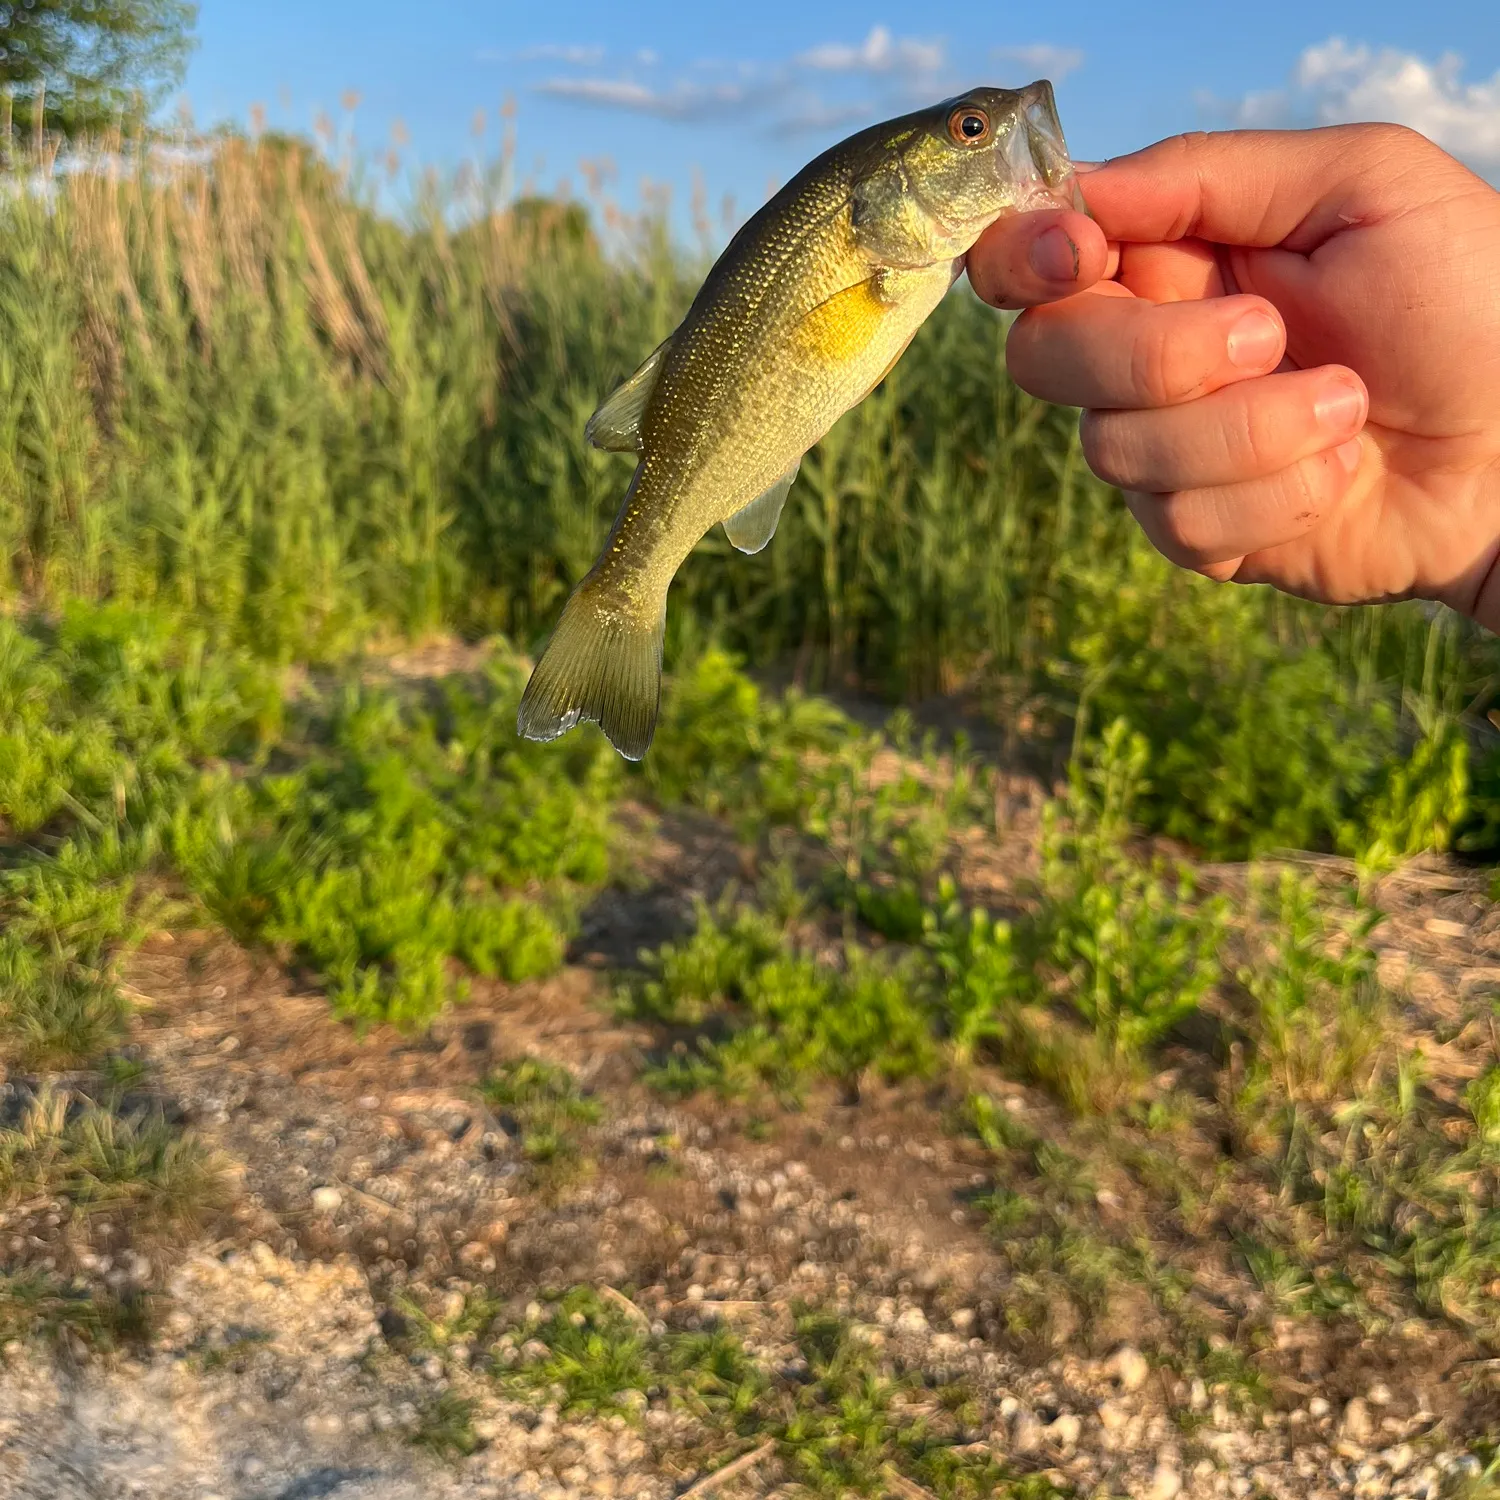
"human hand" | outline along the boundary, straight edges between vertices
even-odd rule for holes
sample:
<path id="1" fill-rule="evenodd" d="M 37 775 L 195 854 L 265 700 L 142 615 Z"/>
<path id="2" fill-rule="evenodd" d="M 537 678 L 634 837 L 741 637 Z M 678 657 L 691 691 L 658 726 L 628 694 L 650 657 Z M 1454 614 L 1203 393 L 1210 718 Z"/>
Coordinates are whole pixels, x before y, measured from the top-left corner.
<path id="1" fill-rule="evenodd" d="M 1346 604 L 1419 596 L 1443 601 L 1495 631 L 1500 623 L 1500 194 L 1420 135 L 1391 125 L 1361 125 L 1305 131 L 1224 133 L 1173 138 L 1085 173 L 1080 180 L 1093 220 L 1072 211 L 1027 215 L 993 226 L 968 255 L 969 276 L 980 296 L 1001 306 L 1029 306 L 1010 331 L 1006 355 L 1016 382 L 1038 397 L 1085 408 L 1080 439 L 1090 468 L 1119 487 L 1150 540 L 1171 560 L 1217 579 L 1268 583 L 1303 597 Z"/>

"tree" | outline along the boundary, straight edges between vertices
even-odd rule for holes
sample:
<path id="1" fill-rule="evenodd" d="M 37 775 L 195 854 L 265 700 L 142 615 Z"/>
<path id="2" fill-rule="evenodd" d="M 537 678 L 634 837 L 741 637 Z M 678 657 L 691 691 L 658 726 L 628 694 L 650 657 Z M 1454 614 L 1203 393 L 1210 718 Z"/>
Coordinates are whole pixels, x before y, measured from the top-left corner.
<path id="1" fill-rule="evenodd" d="M 0 0 L 0 95 L 9 95 L 17 125 L 33 118 L 38 100 L 42 100 L 47 128 L 75 135 L 107 127 L 116 121 L 139 122 L 181 76 L 193 42 L 190 34 L 198 10 L 192 0 Z"/>

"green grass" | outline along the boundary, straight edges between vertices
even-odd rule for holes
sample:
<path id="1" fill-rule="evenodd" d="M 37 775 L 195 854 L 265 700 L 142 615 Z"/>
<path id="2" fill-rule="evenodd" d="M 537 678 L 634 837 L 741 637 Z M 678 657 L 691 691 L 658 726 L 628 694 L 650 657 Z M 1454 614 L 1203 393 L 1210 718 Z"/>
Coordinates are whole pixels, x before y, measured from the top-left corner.
<path id="1" fill-rule="evenodd" d="M 552 625 L 565 591 L 590 564 L 628 479 L 629 460 L 586 450 L 579 435 L 588 412 L 674 326 L 703 268 L 672 251 L 659 222 L 605 253 L 598 240 L 609 206 L 506 208 L 498 196 L 504 163 L 468 182 L 484 208 L 465 223 L 452 204 L 458 184 L 430 187 L 407 222 L 385 220 L 311 149 L 283 137 L 218 140 L 203 162 L 163 168 L 127 151 L 123 173 L 68 172 L 46 198 L 22 192 L 5 200 L 0 313 L 0 584 L 36 602 L 100 596 L 194 616 L 270 660 L 328 660 L 375 634 L 502 633 L 530 649 Z M 774 547 L 750 560 L 711 535 L 684 568 L 669 611 L 669 656 L 689 662 L 714 639 L 761 665 L 795 662 L 809 683 L 908 699 L 963 686 L 1008 718 L 1025 702 L 1033 736 L 1126 717 L 1150 740 L 1155 775 L 1143 819 L 1219 855 L 1370 840 L 1393 852 L 1487 827 L 1485 810 L 1466 811 L 1451 719 L 1490 700 L 1496 648 L 1483 634 L 1410 605 L 1373 613 L 1312 608 L 1257 589 L 1222 590 L 1161 563 L 1081 462 L 1075 415 L 1027 398 L 1003 374 L 1004 322 L 962 289 L 946 300 L 889 379 L 808 457 Z M 707 669 L 669 714 L 648 776 L 666 796 L 727 808 L 752 794 L 768 817 L 794 815 L 800 797 L 785 757 L 752 767 L 759 731 L 823 741 L 835 723 L 803 702 L 761 704 L 748 686 Z M 1396 783 L 1390 767 L 1423 738 L 1435 747 Z"/>
<path id="2" fill-rule="evenodd" d="M 581 1091 L 571 1073 L 564 1067 L 534 1059 L 523 1059 L 500 1065 L 480 1086 L 481 1097 L 519 1137 L 522 1153 L 535 1175 L 557 1181 L 586 1168 L 588 1162 L 578 1135 L 579 1128 L 599 1124 L 603 1114 L 599 1101 Z"/>
<path id="3" fill-rule="evenodd" d="M 565 1415 L 618 1414 L 639 1422 L 649 1399 L 692 1420 L 687 1447 L 674 1438 L 673 1459 L 700 1461 L 708 1471 L 767 1442 L 787 1477 L 820 1495 L 886 1494 L 891 1470 L 929 1488 L 944 1500 L 976 1500 L 983 1495 L 1008 1500 L 1062 1500 L 1064 1494 L 1040 1475 L 1015 1475 L 995 1459 L 960 1450 L 960 1430 L 976 1411 L 969 1393 L 956 1387 L 933 1391 L 918 1372 L 900 1372 L 852 1337 L 844 1321 L 812 1309 L 797 1312 L 794 1343 L 808 1373 L 800 1380 L 749 1356 L 737 1337 L 724 1330 L 647 1332 L 623 1310 L 585 1286 L 572 1290 L 543 1312 L 542 1321 L 510 1331 L 506 1344 L 541 1350 L 509 1363 L 496 1378 L 503 1390 L 513 1395 L 555 1399 Z"/>

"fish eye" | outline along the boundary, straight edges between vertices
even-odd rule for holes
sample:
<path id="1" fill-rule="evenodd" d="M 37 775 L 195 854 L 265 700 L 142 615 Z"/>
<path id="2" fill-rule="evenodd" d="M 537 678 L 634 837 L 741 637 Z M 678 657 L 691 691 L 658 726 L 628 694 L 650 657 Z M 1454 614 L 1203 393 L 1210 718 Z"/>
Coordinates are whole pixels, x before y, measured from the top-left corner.
<path id="1" fill-rule="evenodd" d="M 980 145 L 988 138 L 991 128 L 989 117 L 983 110 L 973 106 L 964 106 L 954 111 L 948 122 L 949 135 L 958 144 L 968 146 Z"/>

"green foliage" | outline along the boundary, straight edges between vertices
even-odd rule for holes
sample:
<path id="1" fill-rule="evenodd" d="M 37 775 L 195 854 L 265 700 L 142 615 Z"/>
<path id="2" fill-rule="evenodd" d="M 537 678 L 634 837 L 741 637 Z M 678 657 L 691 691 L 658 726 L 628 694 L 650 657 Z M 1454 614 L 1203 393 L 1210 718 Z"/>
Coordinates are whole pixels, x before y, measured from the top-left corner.
<path id="1" fill-rule="evenodd" d="M 1185 867 L 1170 886 L 1160 865 L 1142 866 L 1128 856 L 1123 845 L 1137 804 L 1147 792 L 1148 742 L 1121 719 L 1107 729 L 1095 756 L 1071 767 L 1067 802 L 1045 809 L 1042 843 L 1042 910 L 1037 921 L 1041 952 L 1066 980 L 1069 999 L 1107 1050 L 1126 1058 L 1144 1051 L 1195 1010 L 1219 978 L 1218 950 L 1228 923 L 1223 901 L 1197 901 L 1194 882 Z"/>
<path id="2" fill-rule="evenodd" d="M 759 970 L 780 952 L 784 935 L 762 913 L 727 896 L 715 909 L 700 897 L 695 900 L 696 923 L 692 936 L 682 942 L 664 944 L 654 952 L 642 955 L 647 974 L 629 988 L 621 999 L 631 1014 L 673 1026 L 698 1026 L 715 1010 L 740 998 L 744 976 Z"/>
<path id="3" fill-rule="evenodd" d="M 0 96 L 7 95 L 23 127 L 36 107 L 42 106 L 45 125 L 73 132 L 110 128 L 122 114 L 135 123 L 143 122 L 168 87 L 180 79 L 192 45 L 190 33 L 198 8 L 187 0 L 22 0 L 5 11 L 4 46 L 0 50 Z M 10 109 L 0 116 L 0 129 L 8 133 Z M 8 143 L 0 139 L 0 154 Z"/>
<path id="4" fill-rule="evenodd" d="M 30 1336 L 57 1337 L 65 1332 L 104 1353 L 128 1344 L 141 1344 L 151 1332 L 146 1301 L 140 1297 L 120 1298 L 65 1282 L 42 1271 L 29 1270 L 0 1274 L 0 1340 L 21 1339 Z"/>
<path id="5" fill-rule="evenodd" d="M 498 669 L 485 691 L 447 684 L 440 716 L 404 705 L 392 693 L 350 687 L 326 727 L 326 745 L 309 746 L 297 771 L 261 777 L 249 790 L 229 782 L 205 787 L 203 797 L 174 824 L 172 848 L 190 882 L 221 921 L 243 936 L 285 944 L 318 969 L 340 1009 L 354 1018 L 420 1026 L 461 991 L 449 962 L 458 958 L 476 973 L 515 981 L 553 972 L 562 960 L 566 907 L 504 898 L 500 890 L 529 882 L 597 882 L 608 866 L 604 803 L 617 772 L 597 743 L 584 742 L 551 759 L 513 735 L 516 674 Z"/>
<path id="6" fill-rule="evenodd" d="M 1126 717 L 1145 740 L 1152 779 L 1135 812 L 1142 824 L 1182 839 L 1216 858 L 1238 858 L 1277 848 L 1326 848 L 1337 840 L 1348 816 L 1371 792 L 1395 746 L 1395 718 L 1389 702 L 1340 669 L 1333 651 L 1277 638 L 1263 600 L 1254 590 L 1219 588 L 1177 571 L 1143 547 L 1129 551 L 1125 576 L 1095 566 L 1076 575 L 1076 622 L 1066 657 L 1053 668 L 1060 682 L 1079 685 L 1091 719 L 1107 725 Z"/>
<path id="7" fill-rule="evenodd" d="M 1464 1102 L 1473 1119 L 1480 1142 L 1486 1147 L 1500 1146 L 1500 1064 L 1495 1064 L 1471 1081 L 1465 1089 Z"/>
<path id="8" fill-rule="evenodd" d="M 34 950 L 8 939 L 0 941 L 0 1052 L 9 1067 L 22 1071 L 44 1071 L 84 1066 L 101 1057 L 121 1038 L 126 1008 L 117 986 L 93 972 L 65 963 L 36 960 Z"/>
<path id="9" fill-rule="evenodd" d="M 67 1091 L 44 1087 L 32 1097 L 16 1126 L 0 1126 L 0 1203 L 9 1206 L 38 1194 L 63 1198 L 71 1213 L 80 1217 L 107 1210 L 125 1214 L 138 1233 L 169 1232 L 195 1227 L 224 1196 L 217 1169 L 198 1142 L 169 1125 L 159 1112 L 125 1115 Z"/>
<path id="10" fill-rule="evenodd" d="M 634 1405 L 621 1399 L 628 1392 L 644 1392 L 653 1382 L 647 1342 L 622 1309 L 604 1301 L 592 1288 L 580 1287 L 560 1299 L 541 1326 L 527 1333 L 546 1346 L 547 1355 L 513 1375 L 507 1383 L 523 1390 L 561 1388 L 561 1405 L 571 1413 L 634 1412 Z"/>
<path id="11" fill-rule="evenodd" d="M 597 1124 L 602 1114 L 598 1102 L 582 1092 L 566 1067 L 528 1058 L 503 1064 L 481 1084 L 481 1095 L 490 1107 L 500 1112 L 519 1134 L 523 1153 L 533 1167 L 559 1169 L 580 1163 L 581 1152 L 572 1127 Z"/>
<path id="12" fill-rule="evenodd" d="M 787 950 L 783 937 L 763 916 L 725 901 L 717 911 L 700 903 L 694 936 L 643 955 L 648 975 L 621 996 L 628 1013 L 676 1027 L 715 1022 L 713 1028 L 679 1044 L 652 1076 L 658 1085 L 683 1094 L 710 1085 L 729 1095 L 744 1095 L 768 1084 L 785 1098 L 795 1098 L 807 1078 L 826 1078 L 854 1088 L 867 1069 L 891 1080 L 927 1071 L 935 1059 L 923 972 L 910 961 L 891 965 L 851 948 L 841 968 Z"/>
<path id="13" fill-rule="evenodd" d="M 474 1430 L 473 1419 L 476 1403 L 451 1391 L 444 1391 L 418 1411 L 418 1424 L 410 1439 L 412 1444 L 442 1458 L 461 1458 L 470 1456 L 485 1446 Z"/>
<path id="14" fill-rule="evenodd" d="M 566 1414 L 621 1414 L 638 1420 L 647 1394 L 693 1419 L 710 1443 L 715 1466 L 729 1438 L 759 1445 L 769 1440 L 784 1470 L 815 1493 L 831 1495 L 888 1495 L 893 1475 L 928 1486 L 944 1500 L 1061 1500 L 1064 1494 L 1039 1475 L 1014 1477 L 994 1459 L 957 1444 L 958 1414 L 968 1407 L 970 1396 L 961 1388 L 947 1388 L 939 1406 L 916 1373 L 897 1373 L 852 1337 L 846 1323 L 821 1311 L 797 1310 L 796 1343 L 807 1370 L 804 1379 L 765 1373 L 731 1333 L 648 1332 L 622 1308 L 585 1286 L 564 1295 L 540 1321 L 517 1328 L 509 1338 L 540 1343 L 546 1351 L 515 1365 L 499 1378 L 503 1387 L 516 1394 L 551 1395 Z"/>
<path id="15" fill-rule="evenodd" d="M 1380 919 L 1379 912 L 1355 906 L 1340 919 L 1328 909 L 1314 881 L 1285 868 L 1271 881 L 1257 871 L 1251 881 L 1252 908 L 1267 921 L 1266 936 L 1254 963 L 1242 967 L 1238 976 L 1252 1003 L 1249 1024 L 1255 1050 L 1245 1083 L 1247 1105 L 1279 1100 L 1288 1106 L 1326 1102 L 1355 1091 L 1380 1043 L 1376 956 L 1369 939 Z"/>
<path id="16" fill-rule="evenodd" d="M 941 977 L 941 1008 L 954 1060 L 962 1065 L 973 1060 L 981 1045 L 1003 1043 L 1010 1037 L 1016 1003 L 1032 996 L 1031 977 L 1019 963 L 1009 924 L 993 920 L 984 910 L 962 908 L 951 880 L 942 882 L 938 906 L 925 912 L 926 942 Z"/>
<path id="17" fill-rule="evenodd" d="M 829 702 L 791 692 L 772 699 L 738 669 L 730 655 L 712 648 L 702 653 L 667 685 L 659 728 L 641 772 L 653 795 L 665 803 L 684 803 L 731 816 L 747 830 L 796 823 L 806 815 L 819 785 L 807 775 L 809 755 L 829 755 L 846 743 L 854 726 Z"/>
<path id="18" fill-rule="evenodd" d="M 1444 716 L 1420 736 L 1407 759 L 1392 759 L 1381 786 L 1361 809 L 1359 819 L 1342 826 L 1339 845 L 1356 856 L 1362 868 L 1379 872 L 1427 850 L 1447 850 L 1457 829 L 1464 825 L 1469 811 L 1469 747 L 1459 722 Z"/>

